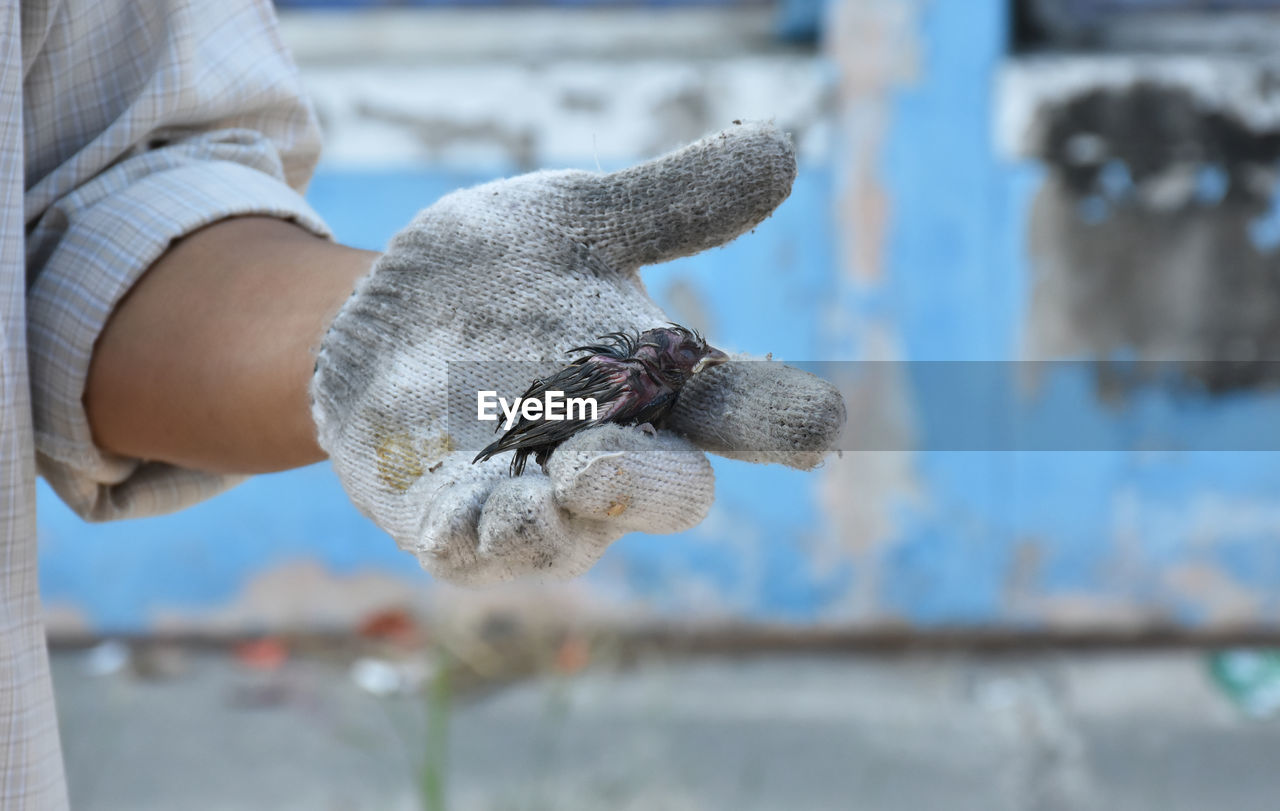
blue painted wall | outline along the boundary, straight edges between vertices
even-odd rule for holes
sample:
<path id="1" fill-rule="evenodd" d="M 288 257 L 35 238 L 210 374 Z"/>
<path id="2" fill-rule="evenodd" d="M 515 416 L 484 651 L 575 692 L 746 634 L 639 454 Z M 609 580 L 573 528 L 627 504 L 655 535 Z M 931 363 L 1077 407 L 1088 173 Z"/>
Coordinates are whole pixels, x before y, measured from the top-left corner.
<path id="1" fill-rule="evenodd" d="M 948 451 L 957 392 L 938 389 L 940 379 L 923 364 L 905 366 L 903 389 L 917 451 L 898 456 L 900 473 L 887 484 L 870 456 L 847 453 L 816 475 L 716 461 L 718 502 L 704 526 L 675 537 L 625 537 L 584 581 L 589 599 L 660 619 L 863 626 L 890 622 L 925 628 L 968 626 L 1107 628 L 1123 625 L 1275 625 L 1280 582 L 1280 464 L 1273 453 L 1239 451 L 1251 429 L 1274 436 L 1280 402 L 1274 394 L 1186 397 L 1158 393 L 1118 406 L 1100 401 L 1086 366 L 1063 366 L 1044 383 L 1045 400 L 1017 405 L 1034 424 L 1037 409 L 1051 409 L 1051 425 L 1094 438 L 1083 450 Z M 791 199 L 755 232 L 730 246 L 646 272 L 649 289 L 664 303 L 690 287 L 707 307 L 717 344 L 796 360 L 833 361 L 865 358 L 868 329 L 884 336 L 898 358 L 913 361 L 1006 361 L 1018 358 L 1027 320 L 1031 268 L 1026 241 L 1028 207 L 1044 175 L 1038 167 L 1001 161 L 992 153 L 993 73 L 1005 57 L 1007 21 L 1001 0 L 918 2 L 918 78 L 893 90 L 877 175 L 889 203 L 883 267 L 869 280 L 841 268 L 840 163 L 804 165 Z M 41 491 L 42 583 L 47 603 L 79 614 L 94 631 L 145 630 L 159 615 L 212 613 L 237 600 L 254 578 L 301 561 L 317 561 L 337 578 L 372 571 L 433 589 L 414 561 L 350 508 L 326 466 L 259 478 L 180 515 L 98 526 L 81 524 L 46 491 Z M 419 208 L 452 189 L 505 173 L 507 168 L 465 173 L 417 168 L 371 172 L 328 166 L 318 173 L 309 196 L 343 241 L 376 249 Z M 1237 439 L 1209 445 L 1236 451 L 1125 451 L 1119 447 L 1150 424 L 1183 441 L 1235 430 Z M 886 518 L 881 531 L 858 529 L 851 506 Z M 841 318 L 821 315 L 839 301 Z"/>

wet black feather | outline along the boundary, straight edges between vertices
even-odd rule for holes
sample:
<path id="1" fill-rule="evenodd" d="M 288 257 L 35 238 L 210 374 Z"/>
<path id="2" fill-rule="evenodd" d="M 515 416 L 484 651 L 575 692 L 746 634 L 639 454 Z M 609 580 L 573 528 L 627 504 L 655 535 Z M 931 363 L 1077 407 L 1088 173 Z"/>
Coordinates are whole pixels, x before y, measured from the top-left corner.
<path id="1" fill-rule="evenodd" d="M 675 324 L 642 333 L 613 332 L 599 337 L 596 343 L 573 348 L 569 353 L 581 355 L 551 377 L 535 380 L 521 397 L 542 400 L 548 391 L 561 392 L 565 402 L 572 398 L 593 398 L 598 404 L 597 417 L 556 420 L 520 418 L 511 428 L 476 456 L 472 463 L 483 461 L 508 450 L 515 450 L 510 467 L 511 475 L 521 475 L 531 454 L 543 469 L 557 446 L 584 429 L 607 422 L 625 425 L 650 425 L 658 429 L 676 403 L 680 390 L 699 360 L 708 355 L 724 358 L 724 354 L 708 346 L 699 333 Z"/>

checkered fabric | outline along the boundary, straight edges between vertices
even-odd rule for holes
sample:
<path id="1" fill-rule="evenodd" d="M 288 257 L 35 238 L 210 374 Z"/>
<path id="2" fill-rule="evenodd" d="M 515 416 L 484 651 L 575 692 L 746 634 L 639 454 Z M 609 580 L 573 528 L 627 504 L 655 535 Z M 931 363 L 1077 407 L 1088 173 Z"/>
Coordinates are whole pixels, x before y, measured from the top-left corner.
<path id="1" fill-rule="evenodd" d="M 36 562 L 35 477 L 38 471 L 73 509 L 89 520 L 108 520 L 176 510 L 220 491 L 238 480 L 104 453 L 94 445 L 81 401 L 93 345 L 114 306 L 174 239 L 228 216 L 254 214 L 289 218 L 322 235 L 326 228 L 300 196 L 320 150 L 316 122 L 266 0 L 47 0 L 0 5 L 0 398 L 0 765 L 0 809 L 58 809 L 67 803 L 39 600 Z"/>

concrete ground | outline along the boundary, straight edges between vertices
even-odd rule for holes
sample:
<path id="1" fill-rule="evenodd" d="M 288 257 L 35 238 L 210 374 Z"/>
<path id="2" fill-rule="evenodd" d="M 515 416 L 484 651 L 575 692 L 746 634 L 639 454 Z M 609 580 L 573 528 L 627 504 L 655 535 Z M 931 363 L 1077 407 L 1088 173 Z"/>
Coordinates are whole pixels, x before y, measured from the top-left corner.
<path id="1" fill-rule="evenodd" d="M 1238 809 L 1276 809 L 1280 790 L 1280 720 L 1249 720 L 1221 695 L 1207 675 L 1204 653 L 1180 652 L 774 656 L 649 661 L 624 668 L 591 665 L 574 677 L 541 676 L 435 701 L 451 708 L 446 807 L 453 809 L 934 809 Z M 334 656 L 298 658 L 270 672 L 250 671 L 225 652 L 171 650 L 141 671 L 90 675 L 86 651 L 64 650 L 52 655 L 72 801 L 76 809 L 409 809 L 425 807 L 417 769 L 432 739 L 423 697 L 377 698 L 354 684 L 350 663 Z M 388 686 L 375 665 L 360 674 L 367 686 Z"/>

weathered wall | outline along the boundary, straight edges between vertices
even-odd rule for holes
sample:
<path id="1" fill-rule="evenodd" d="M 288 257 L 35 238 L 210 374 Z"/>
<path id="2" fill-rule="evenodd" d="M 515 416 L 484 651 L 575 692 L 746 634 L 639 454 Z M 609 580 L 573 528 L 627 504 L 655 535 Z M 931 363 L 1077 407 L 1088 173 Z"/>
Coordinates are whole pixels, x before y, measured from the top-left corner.
<path id="1" fill-rule="evenodd" d="M 1258 384 L 1267 368 L 1192 392 L 1106 389 L 1090 362 L 1049 369 L 1027 404 L 1051 435 L 1101 437 L 1077 450 L 956 444 L 953 420 L 965 380 L 926 362 L 1018 360 L 1122 352 L 1195 361 L 1187 347 L 1237 350 L 1248 337 L 1254 361 L 1274 355 L 1275 269 L 1267 234 L 1272 146 L 1218 127 L 1147 131 L 1122 97 L 1101 114 L 1084 102 L 1042 103 L 1026 73 L 1010 75 L 1007 7 L 999 0 L 849 0 L 832 6 L 823 54 L 777 43 L 772 11 L 643 11 L 491 19 L 446 12 L 433 27 L 395 16 L 379 31 L 301 18 L 287 28 L 326 127 L 330 148 L 310 196 L 344 241 L 377 248 L 418 208 L 455 187 L 538 166 L 618 167 L 742 118 L 774 118 L 796 134 L 802 165 L 794 194 L 772 219 L 727 248 L 647 271 L 648 287 L 678 320 L 702 327 L 722 346 L 803 361 L 877 361 L 827 367 L 846 389 L 852 420 L 847 452 L 813 475 L 717 462 L 718 502 L 703 526 L 675 537 L 628 536 L 586 577 L 572 584 L 463 592 L 434 583 L 348 505 L 325 466 L 258 479 L 179 516 L 87 527 L 46 496 L 42 501 L 42 581 L 52 623 L 65 630 L 193 629 L 238 632 L 263 627 L 348 627 L 367 611 L 394 603 L 463 616 L 499 608 L 556 619 L 618 625 L 753 623 L 849 629 L 969 627 L 1107 629 L 1163 625 L 1225 629 L 1276 624 L 1280 578 L 1280 463 L 1268 452 L 1134 451 L 1153 415 L 1168 436 L 1205 436 L 1225 426 L 1264 434 L 1280 415 L 1276 396 Z M 1085 172 L 1058 159 L 1098 145 L 1054 123 L 1102 115 L 1138 132 L 1135 145 Z M 1165 172 L 1130 169 L 1127 187 L 1111 167 L 1156 155 L 1146 141 L 1214 146 L 1191 161 L 1184 145 L 1159 166 L 1193 164 L 1191 192 L 1170 191 Z M 1181 120 L 1202 120 L 1184 102 Z"/>

